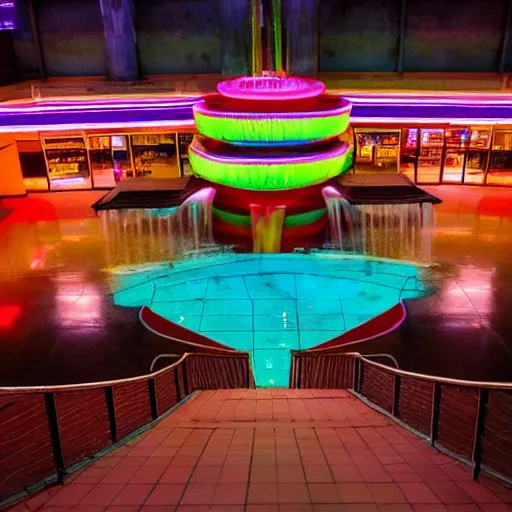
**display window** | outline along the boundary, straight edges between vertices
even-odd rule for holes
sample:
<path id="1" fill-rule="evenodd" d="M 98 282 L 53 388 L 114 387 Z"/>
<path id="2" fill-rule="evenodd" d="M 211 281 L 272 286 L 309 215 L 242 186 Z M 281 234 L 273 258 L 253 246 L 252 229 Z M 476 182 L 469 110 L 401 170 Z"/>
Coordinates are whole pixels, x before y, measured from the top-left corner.
<path id="1" fill-rule="evenodd" d="M 103 188 L 114 187 L 116 183 L 114 171 L 114 163 L 112 151 L 111 136 L 91 136 L 88 138 L 89 152 L 89 156 L 93 181 L 93 186 L 96 188 Z"/>
<path id="2" fill-rule="evenodd" d="M 172 178 L 180 176 L 180 171 L 178 159 L 177 142 L 177 133 L 152 134 L 139 134 L 131 136 L 135 174 L 136 177 Z"/>
<path id="3" fill-rule="evenodd" d="M 192 168 L 190 164 L 188 153 L 188 148 L 193 138 L 193 134 L 178 134 L 179 147 L 179 151 L 181 171 L 181 176 L 189 176 L 193 174 Z"/>
<path id="4" fill-rule="evenodd" d="M 91 182 L 89 170 L 88 155 L 85 140 L 83 136 L 74 136 L 76 137 L 43 138 L 42 143 L 47 164 L 50 186 L 50 190 L 86 189 L 91 188 Z"/>
<path id="5" fill-rule="evenodd" d="M 491 127 L 483 127 L 480 126 L 471 128 L 469 146 L 464 173 L 464 183 L 471 184 L 484 184 L 486 170 L 488 166 L 490 156 L 489 153 L 491 138 Z"/>
<path id="6" fill-rule="evenodd" d="M 400 130 L 375 130 L 355 129 L 356 146 L 355 173 L 380 171 L 391 172 L 397 172 L 399 168 L 400 140 Z"/>
<path id="7" fill-rule="evenodd" d="M 512 185 L 512 129 L 496 129 L 493 138 L 489 169 L 487 177 L 487 183 L 497 185 Z"/>

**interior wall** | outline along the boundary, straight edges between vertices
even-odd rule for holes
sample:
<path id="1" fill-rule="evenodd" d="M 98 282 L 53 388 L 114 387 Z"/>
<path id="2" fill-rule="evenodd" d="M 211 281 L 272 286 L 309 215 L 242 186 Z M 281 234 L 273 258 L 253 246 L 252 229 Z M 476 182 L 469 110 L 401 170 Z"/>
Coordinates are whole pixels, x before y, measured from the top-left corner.
<path id="1" fill-rule="evenodd" d="M 141 70 L 143 74 L 182 74 L 205 73 L 221 73 L 221 55 L 220 0 L 135 0 L 136 26 Z"/>
<path id="2" fill-rule="evenodd" d="M 353 72 L 360 71 L 391 72 L 396 70 L 396 64 L 398 49 L 398 41 L 400 0 L 321 0 L 320 7 L 320 71 L 342 71 Z M 300 33 L 295 36 L 300 37 Z"/>
<path id="3" fill-rule="evenodd" d="M 408 0 L 407 5 L 406 32 L 404 62 L 405 71 L 473 72 L 497 72 L 506 12 L 506 0 L 469 0 Z"/>
<path id="4" fill-rule="evenodd" d="M 48 76 L 106 76 L 108 69 L 102 18 L 98 0 L 34 0 L 34 7 L 39 26 L 43 55 Z"/>

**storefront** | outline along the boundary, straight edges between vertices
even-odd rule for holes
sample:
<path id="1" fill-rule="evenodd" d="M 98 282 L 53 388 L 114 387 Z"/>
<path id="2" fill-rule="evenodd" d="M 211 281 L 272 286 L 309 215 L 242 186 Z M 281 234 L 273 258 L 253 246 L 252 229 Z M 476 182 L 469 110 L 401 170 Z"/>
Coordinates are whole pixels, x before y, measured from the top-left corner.
<path id="1" fill-rule="evenodd" d="M 19 134 L 16 141 L 24 183 L 27 191 L 50 191 L 112 188 L 121 180 L 139 177 L 172 178 L 192 174 L 188 158 L 188 145 L 194 135 L 190 133 L 162 132 L 147 131 L 138 133 L 96 133 L 92 134 L 84 132 Z"/>
<path id="2" fill-rule="evenodd" d="M 108 132 L 29 133 L 19 134 L 15 137 L 26 191 L 50 191 L 112 188 L 121 180 L 140 177 L 169 178 L 190 175 L 192 171 L 188 157 L 188 148 L 193 136 L 193 131 L 179 133 L 156 128 L 136 131 L 119 130 Z M 354 125 L 351 134 L 355 148 L 355 161 L 352 173 L 380 173 L 401 172 L 418 184 L 512 185 L 512 127 L 498 126 L 444 126 L 422 127 L 393 126 L 379 127 Z"/>
<path id="3" fill-rule="evenodd" d="M 355 127 L 354 131 L 356 148 L 355 173 L 388 172 L 399 171 L 418 184 L 512 185 L 512 127 L 479 126 L 421 127 L 402 127 L 392 128 Z"/>

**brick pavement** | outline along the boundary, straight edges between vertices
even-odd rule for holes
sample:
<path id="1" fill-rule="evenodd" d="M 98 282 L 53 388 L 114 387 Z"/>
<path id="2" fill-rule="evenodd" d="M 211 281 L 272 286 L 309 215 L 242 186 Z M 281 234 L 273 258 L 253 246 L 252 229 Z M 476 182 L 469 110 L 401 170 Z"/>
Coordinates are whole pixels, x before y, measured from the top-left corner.
<path id="1" fill-rule="evenodd" d="M 65 484 L 47 489 L 15 506 L 13 510 L 79 511 L 86 512 L 114 511 L 193 512 L 357 512 L 375 511 L 404 512 L 476 511 L 489 512 L 512 511 L 512 491 L 485 477 L 480 484 L 472 481 L 470 473 L 450 458 L 434 450 L 426 443 L 344 391 L 288 390 L 262 390 L 208 391 L 199 393 L 154 427 L 66 480 Z"/>

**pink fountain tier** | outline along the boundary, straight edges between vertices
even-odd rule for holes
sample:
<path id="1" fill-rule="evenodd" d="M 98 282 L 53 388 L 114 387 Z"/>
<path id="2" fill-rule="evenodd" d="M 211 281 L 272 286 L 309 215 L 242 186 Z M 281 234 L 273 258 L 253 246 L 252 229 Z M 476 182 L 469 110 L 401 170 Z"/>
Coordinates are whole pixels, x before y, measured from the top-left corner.
<path id="1" fill-rule="evenodd" d="M 218 84 L 219 93 L 208 96 L 194 106 L 194 115 L 199 135 L 195 137 L 190 147 L 190 160 L 195 174 L 212 183 L 216 193 L 213 205 L 215 235 L 253 239 L 254 252 L 276 252 L 284 248 L 290 248 L 307 239 L 312 240 L 324 233 L 327 227 L 327 213 L 322 191 L 325 183 L 352 167 L 353 147 L 348 132 L 351 103 L 341 97 L 325 94 L 325 85 L 317 80 L 289 77 L 242 77 Z"/>

